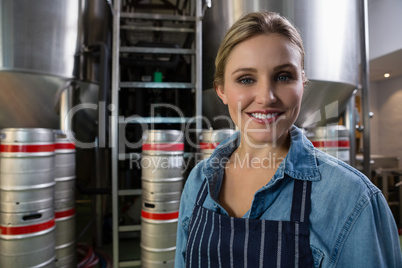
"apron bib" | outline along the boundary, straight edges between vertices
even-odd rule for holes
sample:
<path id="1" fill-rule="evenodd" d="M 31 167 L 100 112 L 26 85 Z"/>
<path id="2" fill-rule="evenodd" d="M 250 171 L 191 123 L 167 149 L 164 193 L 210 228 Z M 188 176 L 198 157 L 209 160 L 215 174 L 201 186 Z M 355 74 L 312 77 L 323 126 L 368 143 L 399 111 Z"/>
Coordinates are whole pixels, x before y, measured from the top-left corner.
<path id="1" fill-rule="evenodd" d="M 191 268 L 200 267 L 225 268 L 248 267 L 252 268 L 261 267 L 267 268 L 276 267 L 313 267 L 313 258 L 309 241 L 309 225 L 311 181 L 294 180 L 293 198 L 290 221 L 277 221 L 239 218 L 229 217 L 201 207 L 208 193 L 206 179 L 200 189 L 189 225 L 189 233 L 186 250 L 186 267 Z"/>

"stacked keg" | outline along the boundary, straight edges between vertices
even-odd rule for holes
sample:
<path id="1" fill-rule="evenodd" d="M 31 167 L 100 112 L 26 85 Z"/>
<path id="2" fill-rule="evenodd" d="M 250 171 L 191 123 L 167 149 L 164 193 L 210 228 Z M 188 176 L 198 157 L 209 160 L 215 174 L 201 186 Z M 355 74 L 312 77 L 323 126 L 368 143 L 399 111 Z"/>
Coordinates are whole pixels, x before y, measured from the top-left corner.
<path id="1" fill-rule="evenodd" d="M 184 143 L 183 132 L 175 130 L 152 130 L 144 133 L 143 140 L 141 164 L 142 172 L 142 205 L 141 218 L 142 222 L 141 241 L 141 251 L 142 267 L 145 268 L 149 267 L 156 268 L 174 267 L 174 263 L 176 243 L 176 237 L 179 207 L 181 192 L 183 185 L 183 163 Z"/>
<path id="2" fill-rule="evenodd" d="M 60 131 L 55 131 L 55 188 L 55 200 L 56 242 L 56 267 L 76 267 L 75 227 L 75 144 L 70 142 L 67 138 L 65 134 Z"/>
<path id="3" fill-rule="evenodd" d="M 54 187 L 55 183 L 54 178 L 55 145 L 54 140 L 54 134 L 52 130 L 35 128 L 29 129 L 23 128 L 1 130 L 0 175 L 0 226 L 1 230 L 0 237 L 0 267 L 54 267 L 55 249 Z"/>
<path id="4" fill-rule="evenodd" d="M 216 130 L 211 129 L 207 130 L 203 130 L 199 138 L 199 146 L 201 155 L 201 159 L 205 159 L 211 156 L 211 155 L 215 149 L 219 144 L 221 142 L 232 135 L 235 131 L 236 130 L 230 129 L 220 129 Z"/>
<path id="5" fill-rule="evenodd" d="M 351 162 L 350 161 L 350 145 L 349 130 L 345 126 L 341 125 L 328 125 L 307 130 L 307 136 L 311 141 L 316 148 L 321 150 L 347 163 Z"/>

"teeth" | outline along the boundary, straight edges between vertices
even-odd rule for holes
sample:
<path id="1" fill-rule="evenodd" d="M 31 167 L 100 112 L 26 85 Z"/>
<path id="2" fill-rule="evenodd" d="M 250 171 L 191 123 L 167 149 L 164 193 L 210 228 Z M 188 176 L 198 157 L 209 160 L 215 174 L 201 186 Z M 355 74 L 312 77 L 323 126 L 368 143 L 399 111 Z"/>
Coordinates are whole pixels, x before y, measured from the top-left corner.
<path id="1" fill-rule="evenodd" d="M 278 115 L 278 113 L 263 114 L 261 113 L 252 113 L 251 115 L 256 118 L 261 119 L 270 119 Z"/>

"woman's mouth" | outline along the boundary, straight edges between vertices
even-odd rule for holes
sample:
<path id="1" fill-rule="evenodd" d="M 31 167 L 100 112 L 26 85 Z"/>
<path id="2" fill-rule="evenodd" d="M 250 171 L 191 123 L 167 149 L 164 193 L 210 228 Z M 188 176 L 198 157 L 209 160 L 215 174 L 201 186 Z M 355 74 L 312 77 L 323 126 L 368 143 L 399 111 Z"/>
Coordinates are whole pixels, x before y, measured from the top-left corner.
<path id="1" fill-rule="evenodd" d="M 280 117 L 284 112 L 252 112 L 246 114 L 254 121 L 261 124 L 270 124 L 278 120 Z"/>

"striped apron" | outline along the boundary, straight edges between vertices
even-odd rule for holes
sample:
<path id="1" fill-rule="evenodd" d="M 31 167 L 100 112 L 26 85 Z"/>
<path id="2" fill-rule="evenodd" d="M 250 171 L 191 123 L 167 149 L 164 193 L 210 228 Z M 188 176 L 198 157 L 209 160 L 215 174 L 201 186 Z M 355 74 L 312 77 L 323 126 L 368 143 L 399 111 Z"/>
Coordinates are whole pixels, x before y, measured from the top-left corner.
<path id="1" fill-rule="evenodd" d="M 208 193 L 206 179 L 199 191 L 189 226 L 189 233 L 186 250 L 186 267 L 190 268 L 199 267 L 248 267 L 252 268 L 261 267 L 313 267 L 313 258 L 309 241 L 309 225 L 311 181 L 294 180 L 293 198 L 290 221 L 276 221 L 230 217 L 225 215 L 221 215 L 210 210 L 203 208 L 202 205 Z"/>

